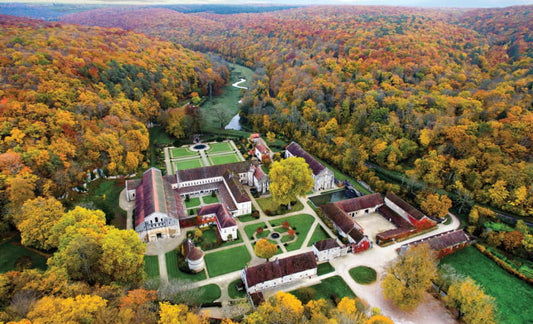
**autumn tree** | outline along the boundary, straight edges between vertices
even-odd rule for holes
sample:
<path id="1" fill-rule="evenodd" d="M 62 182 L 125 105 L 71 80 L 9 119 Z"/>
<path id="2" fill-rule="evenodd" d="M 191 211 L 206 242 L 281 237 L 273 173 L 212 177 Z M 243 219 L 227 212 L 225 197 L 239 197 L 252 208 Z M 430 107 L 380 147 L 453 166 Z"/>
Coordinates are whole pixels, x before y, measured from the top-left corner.
<path id="1" fill-rule="evenodd" d="M 411 310 L 416 308 L 422 300 L 425 292 L 431 285 L 431 280 L 437 277 L 437 266 L 436 257 L 433 251 L 427 244 L 419 244 L 421 245 L 411 247 L 404 253 L 400 255 L 398 260 L 386 268 L 386 272 L 381 284 L 385 298 L 389 299 L 402 310 Z"/>
<path id="2" fill-rule="evenodd" d="M 268 262 L 270 258 L 276 254 L 278 249 L 277 244 L 271 242 L 264 238 L 263 238 L 258 241 L 257 242 L 254 247 L 254 251 L 257 256 L 261 258 L 265 258 Z"/>
<path id="3" fill-rule="evenodd" d="M 37 197 L 37 198 L 26 201 L 23 205 L 20 212 L 20 216 L 16 216 L 17 222 L 17 227 L 21 233 L 21 243 L 24 245 L 35 247 L 35 248 L 47 250 L 54 246 L 49 242 L 49 238 L 52 234 L 52 228 L 60 219 L 64 213 L 62 204 L 54 198 L 49 198 Z"/>
<path id="4" fill-rule="evenodd" d="M 420 199 L 421 200 L 420 207 L 424 213 L 431 217 L 437 218 L 441 219 L 446 217 L 450 208 L 452 207 L 452 201 L 445 195 L 441 195 L 435 193 L 429 194 L 421 196 Z"/>
<path id="5" fill-rule="evenodd" d="M 459 312 L 459 318 L 463 320 L 465 323 L 480 324 L 487 324 L 496 323 L 496 316 L 494 306 L 494 299 L 490 296 L 486 295 L 480 287 L 470 278 L 466 278 L 451 285 L 445 298 L 446 304 L 457 309 Z"/>
<path id="6" fill-rule="evenodd" d="M 180 324 L 184 323 L 197 324 L 209 324 L 208 318 L 204 315 L 194 313 L 185 305 L 181 304 L 173 305 L 167 302 L 159 302 L 159 324 Z"/>
<path id="7" fill-rule="evenodd" d="M 37 302 L 31 311 L 27 315 L 28 319 L 36 323 L 76 323 L 94 320 L 97 313 L 106 307 L 107 301 L 99 296 L 81 295 L 72 298 L 44 297 Z"/>
<path id="8" fill-rule="evenodd" d="M 292 324 L 300 323 L 304 318 L 304 307 L 300 301 L 292 294 L 279 291 L 258 307 L 255 312 L 249 315 L 245 319 L 245 323 L 251 324 L 270 323 L 283 323 Z"/>
<path id="9" fill-rule="evenodd" d="M 269 175 L 270 179 L 270 191 L 274 200 L 280 204 L 288 205 L 290 209 L 290 203 L 296 200 L 298 196 L 301 196 L 313 189 L 314 183 L 311 170 L 303 158 L 297 157 L 291 157 L 283 160 L 274 162 L 271 167 Z"/>

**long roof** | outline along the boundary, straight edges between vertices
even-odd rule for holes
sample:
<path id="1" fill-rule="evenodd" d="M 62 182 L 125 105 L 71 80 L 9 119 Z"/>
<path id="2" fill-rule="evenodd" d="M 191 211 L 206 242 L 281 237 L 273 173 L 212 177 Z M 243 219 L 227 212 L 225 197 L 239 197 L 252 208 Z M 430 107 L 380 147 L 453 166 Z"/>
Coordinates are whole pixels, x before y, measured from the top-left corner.
<path id="1" fill-rule="evenodd" d="M 382 197 L 378 192 L 373 194 L 340 201 L 336 202 L 337 205 L 347 212 L 351 212 L 371 208 L 385 204 Z"/>
<path id="2" fill-rule="evenodd" d="M 327 168 L 307 152 L 299 145 L 295 142 L 291 142 L 286 148 L 286 150 L 290 152 L 293 156 L 304 158 L 304 159 L 309 166 L 312 171 L 314 175 L 317 175 L 325 169 Z"/>
<path id="3" fill-rule="evenodd" d="M 168 215 L 166 216 L 177 218 L 178 205 L 169 183 L 163 179 L 161 171 L 155 168 L 151 168 L 144 172 L 140 185 L 136 188 L 135 211 L 135 226 L 137 226 L 143 222 L 146 217 L 156 212 Z"/>
<path id="4" fill-rule="evenodd" d="M 364 235 L 362 231 L 362 227 L 357 223 L 342 209 L 341 205 L 338 204 L 339 202 L 332 203 L 320 206 L 326 216 L 343 231 L 346 235 L 350 237 L 356 242 L 358 242 L 364 238 Z"/>
<path id="5" fill-rule="evenodd" d="M 416 241 L 410 244 L 416 245 L 415 246 L 420 244 L 427 243 L 434 250 L 439 251 L 449 247 L 452 247 L 458 244 L 469 242 L 470 240 L 469 236 L 462 230 L 456 230 L 448 232 L 429 237 L 422 240 Z"/>
<path id="6" fill-rule="evenodd" d="M 232 227 L 237 225 L 236 221 L 232 217 L 228 210 L 223 204 L 217 203 L 218 204 L 213 204 L 201 207 L 198 211 L 198 215 L 201 216 L 212 214 L 215 214 L 218 223 L 221 228 L 225 228 Z"/>
<path id="7" fill-rule="evenodd" d="M 240 161 L 242 162 L 237 162 L 226 164 L 196 168 L 183 170 L 178 170 L 177 175 L 179 182 L 185 182 L 190 181 L 210 178 L 219 177 L 223 176 L 225 172 L 230 171 L 237 173 L 243 173 L 248 172 L 250 166 L 250 162 L 246 161 Z"/>
<path id="8" fill-rule="evenodd" d="M 261 264 L 251 267 L 245 268 L 246 279 L 248 288 L 260 283 L 283 277 L 315 268 L 317 268 L 317 261 L 312 251 L 295 255 L 289 257 Z"/>
<path id="9" fill-rule="evenodd" d="M 329 239 L 327 239 L 315 242 L 313 245 L 318 251 L 323 251 L 331 249 L 340 247 L 340 246 L 333 237 Z"/>
<path id="10" fill-rule="evenodd" d="M 388 199 L 402 209 L 407 213 L 413 217 L 418 220 L 422 220 L 421 219 L 426 216 L 414 207 L 402 199 L 391 192 L 387 192 L 386 197 L 386 199 Z"/>

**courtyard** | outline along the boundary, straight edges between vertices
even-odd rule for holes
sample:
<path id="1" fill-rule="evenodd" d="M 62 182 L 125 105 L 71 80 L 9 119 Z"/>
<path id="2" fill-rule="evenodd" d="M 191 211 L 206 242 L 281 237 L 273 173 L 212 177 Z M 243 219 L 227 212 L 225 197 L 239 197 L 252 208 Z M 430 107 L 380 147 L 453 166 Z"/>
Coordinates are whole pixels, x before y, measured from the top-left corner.
<path id="1" fill-rule="evenodd" d="M 366 235 L 373 241 L 375 241 L 376 234 L 381 233 L 387 230 L 398 228 L 378 213 L 369 213 L 361 216 L 356 216 L 355 221 L 363 227 L 365 235 Z"/>
<path id="2" fill-rule="evenodd" d="M 243 157 L 232 140 L 222 142 L 214 142 L 186 145 L 179 147 L 169 147 L 164 149 L 165 163 L 169 174 L 174 174 L 181 170 L 231 163 L 244 161 Z"/>

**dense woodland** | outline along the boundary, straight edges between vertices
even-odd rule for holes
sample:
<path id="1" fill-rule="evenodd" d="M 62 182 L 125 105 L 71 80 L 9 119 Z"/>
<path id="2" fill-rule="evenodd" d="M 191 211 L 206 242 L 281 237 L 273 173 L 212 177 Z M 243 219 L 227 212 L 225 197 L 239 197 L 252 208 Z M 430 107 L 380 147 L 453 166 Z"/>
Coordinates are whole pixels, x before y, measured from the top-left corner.
<path id="1" fill-rule="evenodd" d="M 243 119 L 249 126 L 260 132 L 273 132 L 299 142 L 308 150 L 345 171 L 370 183 L 378 191 L 390 190 L 410 192 L 421 181 L 431 190 L 442 189 L 450 192 L 459 207 L 471 207 L 475 201 L 523 216 L 533 215 L 533 51 L 530 25 L 533 20 L 533 6 L 501 9 L 465 10 L 438 10 L 385 7 L 311 7 L 269 12 L 225 15 L 210 13 L 184 13 L 162 8 L 107 8 L 65 16 L 61 24 L 0 15 L 0 232 L 6 231 L 12 223 L 21 233 L 22 245 L 52 252 L 47 271 L 27 270 L 0 274 L 0 321 L 29 319 L 36 322 L 80 321 L 146 323 L 169 320 L 205 323 L 207 319 L 178 304 L 172 287 L 141 286 L 145 278 L 141 265 L 144 248 L 132 231 L 121 231 L 105 224 L 104 213 L 79 207 L 67 212 L 57 199 L 84 181 L 89 170 L 102 167 L 109 174 L 127 174 L 149 166 L 145 155 L 149 141 L 147 127 L 150 121 L 173 119 L 186 120 L 187 108 L 179 108 L 187 101 L 218 94 L 229 79 L 229 69 L 218 60 L 195 51 L 210 52 L 255 69 L 256 75 L 242 102 Z M 349 322 L 388 323 L 388 319 L 376 313 L 369 319 L 366 305 L 363 301 L 346 299 L 333 306 L 313 301 L 303 305 L 289 294 L 280 294 L 250 315 L 245 322 L 254 323 L 279 320 L 279 314 L 298 322 Z M 511 251 L 528 236 L 527 256 L 531 256 L 531 236 L 522 223 L 515 230 L 497 229 L 492 235 L 483 230 L 485 220 L 495 220 L 496 216 L 483 214 L 484 209 L 473 209 L 469 221 L 472 232 L 484 233 L 490 244 Z M 405 175 L 409 179 L 403 187 L 380 180 L 371 168 L 374 164 Z M 67 24 L 76 23 L 100 26 L 92 27 Z"/>
<path id="2" fill-rule="evenodd" d="M 533 54 L 530 23 L 533 19 L 533 6 L 522 6 L 501 9 L 443 10 L 385 7 L 311 7 L 256 14 L 219 15 L 208 13 L 185 14 L 167 9 L 102 9 L 63 17 L 65 21 L 124 28 L 140 31 L 202 51 L 212 51 L 236 62 L 256 69 L 257 77 L 244 100 L 243 115 L 254 129 L 265 132 L 271 130 L 298 141 L 307 149 L 351 174 L 367 180 L 378 190 L 409 190 L 409 186 L 399 187 L 379 180 L 364 162 L 372 162 L 388 169 L 406 173 L 412 182 L 421 180 L 432 188 L 447 190 L 464 209 L 475 201 L 523 216 L 533 214 L 533 114 L 532 110 Z"/>

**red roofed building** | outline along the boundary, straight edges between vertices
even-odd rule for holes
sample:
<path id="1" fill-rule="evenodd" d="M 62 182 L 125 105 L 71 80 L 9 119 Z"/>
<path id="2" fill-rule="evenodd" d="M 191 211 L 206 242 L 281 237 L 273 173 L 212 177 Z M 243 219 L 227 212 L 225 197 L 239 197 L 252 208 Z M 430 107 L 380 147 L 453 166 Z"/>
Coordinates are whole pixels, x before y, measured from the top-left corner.
<path id="1" fill-rule="evenodd" d="M 254 147 L 253 154 L 260 160 L 258 161 L 263 161 L 263 156 L 267 156 L 271 159 L 273 155 L 272 151 L 270 150 L 268 146 L 264 141 L 259 135 L 259 134 L 255 133 L 250 136 L 250 140 L 254 143 Z"/>
<path id="2" fill-rule="evenodd" d="M 348 246 L 342 246 L 337 243 L 336 239 L 330 238 L 313 243 L 313 252 L 317 258 L 318 262 L 327 261 L 347 254 Z"/>
<path id="3" fill-rule="evenodd" d="M 439 259 L 447 255 L 455 252 L 469 245 L 470 239 L 468 235 L 462 230 L 455 230 L 439 234 L 416 241 L 408 244 L 402 245 L 399 252 L 402 253 L 407 250 L 411 246 L 415 246 L 426 243 L 430 246 L 430 248 L 437 252 L 437 256 Z"/>
<path id="4" fill-rule="evenodd" d="M 218 231 L 221 239 L 225 241 L 237 239 L 238 237 L 237 228 L 237 224 L 224 204 L 214 204 L 201 207 L 198 211 L 198 217 L 213 219 L 215 219 Z"/>
<path id="5" fill-rule="evenodd" d="M 264 263 L 259 265 L 243 269 L 241 273 L 242 280 L 245 285 L 246 290 L 249 295 L 268 289 L 277 287 L 284 284 L 290 283 L 294 281 L 312 277 L 317 274 L 317 261 L 312 251 L 306 253 L 294 255 L 286 258 Z"/>
<path id="6" fill-rule="evenodd" d="M 203 251 L 199 248 L 195 246 L 191 239 L 187 239 L 183 244 L 182 249 L 182 253 L 186 260 L 191 271 L 196 273 L 201 271 L 205 268 L 204 255 Z"/>
<path id="7" fill-rule="evenodd" d="M 309 166 L 312 171 L 314 182 L 313 192 L 314 191 L 333 189 L 335 184 L 334 179 L 334 175 L 332 171 L 327 168 L 321 163 L 303 149 L 301 146 L 294 142 L 292 142 L 286 147 L 285 156 L 286 158 L 293 157 L 300 157 L 304 159 Z"/>
<path id="8" fill-rule="evenodd" d="M 420 230 L 430 228 L 438 224 L 425 215 L 408 203 L 402 199 L 391 192 L 387 192 L 385 199 L 385 204 L 392 210 L 418 229 Z"/>

